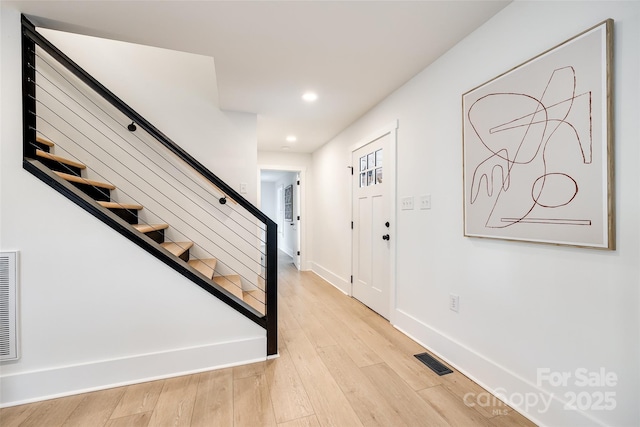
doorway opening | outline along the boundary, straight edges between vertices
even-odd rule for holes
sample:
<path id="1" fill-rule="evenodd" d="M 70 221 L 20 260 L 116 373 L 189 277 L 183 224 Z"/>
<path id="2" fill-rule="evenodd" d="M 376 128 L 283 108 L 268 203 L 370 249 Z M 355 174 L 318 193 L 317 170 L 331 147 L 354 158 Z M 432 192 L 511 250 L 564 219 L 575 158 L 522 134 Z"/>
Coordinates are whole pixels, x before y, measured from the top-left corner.
<path id="1" fill-rule="evenodd" d="M 264 168 L 259 171 L 259 208 L 278 225 L 278 249 L 291 257 L 293 263 L 298 270 L 305 270 L 306 260 L 305 245 L 304 198 L 304 171 L 272 168 Z"/>

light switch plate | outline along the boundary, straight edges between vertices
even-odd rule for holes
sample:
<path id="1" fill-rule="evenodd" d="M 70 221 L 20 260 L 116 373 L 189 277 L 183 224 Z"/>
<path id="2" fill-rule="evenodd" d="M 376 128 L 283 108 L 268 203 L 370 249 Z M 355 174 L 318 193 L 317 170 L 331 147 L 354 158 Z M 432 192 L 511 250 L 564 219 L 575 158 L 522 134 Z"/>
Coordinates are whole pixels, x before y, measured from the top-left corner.
<path id="1" fill-rule="evenodd" d="M 420 209 L 423 210 L 427 209 L 431 209 L 431 196 L 432 195 L 428 194 L 420 197 Z"/>
<path id="2" fill-rule="evenodd" d="M 415 197 L 411 196 L 409 197 L 405 197 L 401 199 L 401 209 L 404 210 L 413 210 L 414 208 L 414 198 Z"/>
<path id="3" fill-rule="evenodd" d="M 459 304 L 460 304 L 459 300 L 459 296 L 454 294 L 450 294 L 449 297 L 449 309 L 455 312 L 459 312 Z"/>

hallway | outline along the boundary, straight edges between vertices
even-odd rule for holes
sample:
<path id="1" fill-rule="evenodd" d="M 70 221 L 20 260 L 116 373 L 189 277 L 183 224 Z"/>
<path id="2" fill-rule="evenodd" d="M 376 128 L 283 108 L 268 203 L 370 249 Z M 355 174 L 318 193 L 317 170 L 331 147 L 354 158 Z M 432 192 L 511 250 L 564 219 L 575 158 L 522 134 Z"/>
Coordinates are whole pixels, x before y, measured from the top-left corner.
<path id="1" fill-rule="evenodd" d="M 26 426 L 113 426 L 244 426 L 248 427 L 269 426 L 297 427 L 308 426 L 496 426 L 534 426 L 531 422 L 493 398 L 477 385 L 457 372 L 439 377 L 412 356 L 426 350 L 396 330 L 385 320 L 355 300 L 347 297 L 312 272 L 297 272 L 290 257 L 281 254 L 279 261 L 279 358 L 249 365 L 167 379 L 2 409 L 0 413 L 0 423 L 3 427 Z"/>

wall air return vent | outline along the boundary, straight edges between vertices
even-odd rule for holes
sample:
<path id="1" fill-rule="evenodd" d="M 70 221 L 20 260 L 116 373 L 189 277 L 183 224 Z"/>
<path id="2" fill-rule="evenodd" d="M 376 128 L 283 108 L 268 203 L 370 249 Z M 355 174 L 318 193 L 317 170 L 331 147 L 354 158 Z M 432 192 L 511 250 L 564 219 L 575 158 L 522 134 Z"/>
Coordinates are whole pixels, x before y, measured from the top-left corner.
<path id="1" fill-rule="evenodd" d="M 0 252 L 0 361 L 11 360 L 18 359 L 18 340 L 17 321 L 18 317 L 17 294 L 17 252 Z"/>

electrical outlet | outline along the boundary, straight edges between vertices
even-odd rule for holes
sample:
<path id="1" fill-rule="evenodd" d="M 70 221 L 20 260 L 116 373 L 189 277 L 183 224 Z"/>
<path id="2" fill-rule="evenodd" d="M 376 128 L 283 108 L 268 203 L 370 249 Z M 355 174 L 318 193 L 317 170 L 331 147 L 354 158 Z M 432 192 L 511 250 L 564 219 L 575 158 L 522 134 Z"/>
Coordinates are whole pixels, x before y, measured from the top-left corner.
<path id="1" fill-rule="evenodd" d="M 459 312 L 459 296 L 454 294 L 450 294 L 449 297 L 449 309 L 455 312 Z"/>
<path id="2" fill-rule="evenodd" d="M 406 197 L 401 199 L 401 209 L 404 210 L 413 210 L 414 208 L 414 200 L 413 196 L 409 196 L 411 197 Z"/>
<path id="3" fill-rule="evenodd" d="M 240 186 L 240 193 L 242 194 L 246 194 L 247 192 L 247 184 L 245 183 L 241 183 Z"/>
<path id="4" fill-rule="evenodd" d="M 420 197 L 420 209 L 422 210 L 431 209 L 431 196 L 429 193 L 428 195 L 424 195 Z"/>

